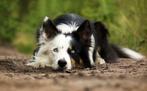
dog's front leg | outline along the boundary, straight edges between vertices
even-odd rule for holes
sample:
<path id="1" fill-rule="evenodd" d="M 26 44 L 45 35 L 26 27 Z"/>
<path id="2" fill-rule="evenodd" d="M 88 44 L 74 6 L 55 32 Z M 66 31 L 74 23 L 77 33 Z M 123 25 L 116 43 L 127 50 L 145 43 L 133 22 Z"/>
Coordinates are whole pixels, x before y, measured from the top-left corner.
<path id="1" fill-rule="evenodd" d="M 95 66 L 94 57 L 93 59 L 94 55 L 94 48 L 93 47 L 89 47 L 88 50 L 88 56 L 90 63 L 90 64 L 93 68 Z"/>
<path id="2" fill-rule="evenodd" d="M 80 56 L 83 62 L 85 68 L 86 66 L 86 68 L 89 67 L 90 68 L 95 66 L 95 64 L 93 58 L 93 53 L 90 49 L 89 51 L 89 48 L 87 48 L 83 47 L 81 51 Z"/>

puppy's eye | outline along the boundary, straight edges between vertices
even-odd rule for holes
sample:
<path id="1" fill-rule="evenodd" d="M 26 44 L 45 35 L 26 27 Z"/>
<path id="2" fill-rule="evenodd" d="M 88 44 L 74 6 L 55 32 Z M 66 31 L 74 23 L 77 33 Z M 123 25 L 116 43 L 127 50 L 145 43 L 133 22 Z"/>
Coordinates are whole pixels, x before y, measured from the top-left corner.
<path id="1" fill-rule="evenodd" d="M 54 48 L 53 50 L 54 52 L 58 52 L 58 48 Z"/>

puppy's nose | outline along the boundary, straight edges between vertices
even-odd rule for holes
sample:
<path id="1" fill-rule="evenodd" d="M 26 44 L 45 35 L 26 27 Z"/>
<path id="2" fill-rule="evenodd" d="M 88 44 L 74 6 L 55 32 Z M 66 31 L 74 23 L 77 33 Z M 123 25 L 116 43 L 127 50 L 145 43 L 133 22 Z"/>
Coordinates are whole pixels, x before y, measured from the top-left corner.
<path id="1" fill-rule="evenodd" d="M 59 60 L 58 63 L 59 67 L 63 68 L 64 67 L 66 66 L 67 62 L 64 60 Z"/>

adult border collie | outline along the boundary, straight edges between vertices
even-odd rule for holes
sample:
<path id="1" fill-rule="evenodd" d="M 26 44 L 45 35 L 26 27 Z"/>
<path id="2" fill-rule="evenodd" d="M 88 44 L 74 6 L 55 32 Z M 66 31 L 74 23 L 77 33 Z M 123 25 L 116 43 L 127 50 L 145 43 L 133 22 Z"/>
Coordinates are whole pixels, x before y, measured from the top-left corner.
<path id="1" fill-rule="evenodd" d="M 110 44 L 108 38 L 109 33 L 107 29 L 103 23 L 98 21 L 99 22 L 90 21 L 82 17 L 75 14 L 66 14 L 58 17 L 52 21 L 47 17 L 45 17 L 42 24 L 39 29 L 37 33 L 37 41 L 38 47 L 35 49 L 33 57 L 29 63 L 26 65 L 32 66 L 37 68 L 40 67 L 50 66 L 54 69 L 56 70 L 63 69 L 72 69 L 71 58 L 75 60 L 79 64 L 81 59 L 84 66 L 85 67 L 91 67 L 95 66 L 95 61 L 98 57 L 100 61 L 105 62 L 111 63 L 112 62 L 116 62 L 118 58 L 131 58 L 135 60 L 140 60 L 144 59 L 144 56 L 139 53 L 136 52 L 127 48 L 121 48 L 115 45 Z"/>

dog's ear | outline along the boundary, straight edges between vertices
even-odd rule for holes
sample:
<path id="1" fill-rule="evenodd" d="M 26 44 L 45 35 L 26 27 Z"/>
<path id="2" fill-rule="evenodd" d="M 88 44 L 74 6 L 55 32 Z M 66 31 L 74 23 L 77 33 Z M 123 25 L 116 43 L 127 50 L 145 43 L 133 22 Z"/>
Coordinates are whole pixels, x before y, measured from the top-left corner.
<path id="1" fill-rule="evenodd" d="M 86 41 L 87 40 L 91 37 L 92 33 L 91 24 L 90 26 L 90 21 L 89 20 L 85 20 L 80 26 L 77 30 L 76 32 L 81 39 Z"/>
<path id="2" fill-rule="evenodd" d="M 51 38 L 55 36 L 58 32 L 58 31 L 55 26 L 50 19 L 46 16 L 44 19 L 42 27 L 43 27 L 43 30 L 47 38 Z"/>
<path id="3" fill-rule="evenodd" d="M 97 35 L 99 35 L 99 38 L 100 36 L 103 40 L 103 38 L 107 38 L 107 37 L 109 34 L 108 30 L 104 24 L 102 22 L 98 21 L 94 23 L 94 25 Z"/>

